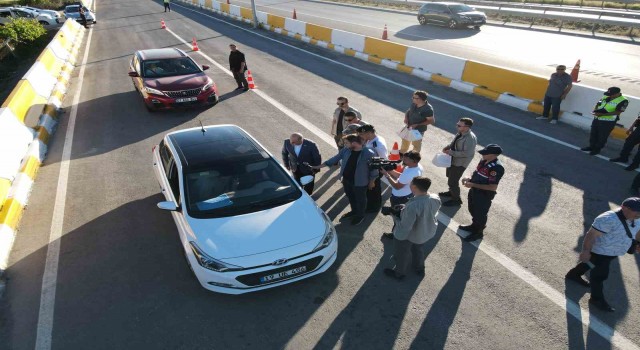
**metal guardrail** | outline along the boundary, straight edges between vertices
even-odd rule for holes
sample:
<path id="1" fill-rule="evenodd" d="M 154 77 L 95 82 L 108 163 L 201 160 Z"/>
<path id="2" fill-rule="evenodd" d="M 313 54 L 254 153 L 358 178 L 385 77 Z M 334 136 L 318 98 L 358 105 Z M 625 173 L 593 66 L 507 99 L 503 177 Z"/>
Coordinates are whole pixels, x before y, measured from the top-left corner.
<path id="1" fill-rule="evenodd" d="M 493 1 L 488 1 L 473 0 L 469 1 L 462 1 L 465 3 L 472 6 L 485 6 L 503 8 L 501 7 L 535 10 L 541 10 L 561 12 L 579 13 L 606 16 L 640 19 L 640 11 L 608 8 L 581 7 L 573 5 L 548 5 L 544 4 L 503 2 Z M 629 3 L 640 3 L 640 0 L 628 0 Z"/>

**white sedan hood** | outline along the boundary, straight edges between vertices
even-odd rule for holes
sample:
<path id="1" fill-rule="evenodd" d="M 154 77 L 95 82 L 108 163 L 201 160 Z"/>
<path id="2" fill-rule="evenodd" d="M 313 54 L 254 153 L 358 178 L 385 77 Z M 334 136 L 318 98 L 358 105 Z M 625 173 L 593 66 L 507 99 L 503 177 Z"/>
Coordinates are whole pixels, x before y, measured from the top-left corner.
<path id="1" fill-rule="evenodd" d="M 229 259 L 269 252 L 289 247 L 314 239 L 320 240 L 325 232 L 325 223 L 315 203 L 312 199 L 303 194 L 299 199 L 293 202 L 267 210 L 252 213 L 229 217 L 210 219 L 200 219 L 188 218 L 188 223 L 196 239 L 197 244 L 207 254 L 216 259 Z M 303 244 L 300 248 L 308 246 Z"/>

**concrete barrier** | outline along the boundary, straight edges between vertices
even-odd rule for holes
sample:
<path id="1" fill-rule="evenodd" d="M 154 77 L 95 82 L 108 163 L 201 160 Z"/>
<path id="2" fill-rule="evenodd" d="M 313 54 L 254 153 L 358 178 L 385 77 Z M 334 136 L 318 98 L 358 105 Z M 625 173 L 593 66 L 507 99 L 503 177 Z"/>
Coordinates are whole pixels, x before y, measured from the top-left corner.
<path id="1" fill-rule="evenodd" d="M 45 48 L 31 68 L 18 83 L 0 109 L 0 276 L 6 268 L 17 226 L 27 202 L 32 185 L 40 165 L 46 156 L 48 141 L 56 126 L 59 108 L 62 102 L 79 47 L 85 31 L 76 21 L 66 21 L 55 36 L 50 44 Z"/>

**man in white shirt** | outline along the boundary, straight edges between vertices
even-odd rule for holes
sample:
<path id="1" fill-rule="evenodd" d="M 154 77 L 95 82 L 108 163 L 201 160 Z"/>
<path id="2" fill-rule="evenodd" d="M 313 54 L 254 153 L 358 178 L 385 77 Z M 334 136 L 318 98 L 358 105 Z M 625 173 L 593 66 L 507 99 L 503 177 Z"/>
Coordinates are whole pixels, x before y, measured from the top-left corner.
<path id="1" fill-rule="evenodd" d="M 400 204 L 405 204 L 413 195 L 410 186 L 411 181 L 417 176 L 421 176 L 423 173 L 423 168 L 419 163 L 421 159 L 420 153 L 412 150 L 403 154 L 403 161 L 404 167 L 402 173 L 398 173 L 397 171 L 387 171 L 383 169 L 381 171 L 388 181 L 392 189 L 392 194 L 390 198 L 390 203 L 392 208 Z M 387 238 L 393 238 L 393 233 L 385 233 L 383 236 Z"/>
<path id="2" fill-rule="evenodd" d="M 359 136 L 366 142 L 365 146 L 373 150 L 376 157 L 387 159 L 388 155 L 388 152 L 385 140 L 380 136 L 376 135 L 375 129 L 373 125 L 367 124 L 358 127 L 357 130 Z M 367 190 L 367 207 L 366 212 L 374 213 L 379 211 L 382 204 L 382 194 L 380 180 L 380 175 L 375 182 L 375 188 Z"/>

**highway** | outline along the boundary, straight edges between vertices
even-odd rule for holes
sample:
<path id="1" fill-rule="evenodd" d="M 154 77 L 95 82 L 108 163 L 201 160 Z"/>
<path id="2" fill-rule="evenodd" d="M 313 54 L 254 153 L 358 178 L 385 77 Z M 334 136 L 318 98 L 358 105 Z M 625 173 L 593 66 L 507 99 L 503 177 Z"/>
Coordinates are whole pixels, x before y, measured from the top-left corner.
<path id="1" fill-rule="evenodd" d="M 555 71 L 555 66 L 562 64 L 567 65 L 569 72 L 579 58 L 581 61 L 580 81 L 584 84 L 605 89 L 610 86 L 620 86 L 624 94 L 640 97 L 640 69 L 636 63 L 640 58 L 640 48 L 637 41 L 621 37 L 614 39 L 601 35 L 593 36 L 588 32 L 567 32 L 559 33 L 556 28 L 535 26 L 532 30 L 521 24 L 519 29 L 490 24 L 483 26 L 480 31 L 469 29 L 453 30 L 432 25 L 424 26 L 419 25 L 416 14 L 403 11 L 391 11 L 380 8 L 366 8 L 332 2 L 316 1 L 304 1 L 257 0 L 256 4 L 259 10 L 287 17 L 291 17 L 295 7 L 298 20 L 334 28 L 380 38 L 385 24 L 387 24 L 389 40 L 450 55 L 496 65 L 547 77 Z M 250 8 L 250 0 L 234 0 L 233 4 Z"/>
<path id="2" fill-rule="evenodd" d="M 562 124 L 554 126 L 534 120 L 534 115 L 375 65 L 211 14 L 173 2 L 171 13 L 164 13 L 160 2 L 103 0 L 96 5 L 101 21 L 86 34 L 88 49 L 80 54 L 82 65 L 74 71 L 62 119 L 36 181 L 15 242 L 7 275 L 8 283 L 0 304 L 0 348 L 5 349 L 431 349 L 637 349 L 640 344 L 640 292 L 640 256 L 624 256 L 614 262 L 604 291 L 617 312 L 605 313 L 588 307 L 588 290 L 564 281 L 564 274 L 576 263 L 582 234 L 597 215 L 623 202 L 635 173 L 605 159 L 618 153 L 622 142 L 611 140 L 601 156 L 592 157 L 576 149 L 587 144 L 588 133 Z M 472 117 L 479 144 L 499 143 L 506 152 L 501 158 L 506 170 L 490 213 L 484 241 L 473 244 L 463 242 L 456 233 L 457 224 L 470 223 L 466 203 L 460 208 L 443 208 L 436 237 L 428 243 L 425 278 L 410 275 L 400 283 L 383 275 L 394 245 L 380 236 L 392 226 L 389 217 L 369 215 L 361 226 L 341 225 L 337 218 L 349 209 L 335 170 L 320 172 L 313 197 L 334 221 L 340 238 L 337 264 L 322 275 L 278 288 L 234 297 L 207 292 L 193 278 L 183 258 L 175 226 L 170 214 L 155 207 L 162 200 L 152 167 L 151 150 L 167 132 L 205 124 L 237 124 L 249 132 L 272 153 L 278 157 L 284 139 L 294 131 L 316 141 L 325 160 L 337 152 L 329 133 L 336 96 L 345 96 L 392 146 L 414 89 L 428 90 L 437 125 L 428 127 L 421 161 L 433 183 L 432 192 L 446 191 L 445 170 L 431 165 L 431 157 L 452 139 L 457 119 L 464 116 Z M 197 36 L 200 53 L 189 52 L 198 63 L 212 66 L 206 73 L 217 83 L 223 101 L 211 108 L 149 114 L 126 73 L 134 50 L 175 46 L 191 51 L 186 42 Z M 234 42 L 245 55 L 259 90 L 241 93 L 226 70 L 229 44 Z M 170 30 L 159 29 L 162 17 Z M 500 28 L 486 27 L 481 34 Z M 598 40 L 603 45 L 621 45 Z"/>

